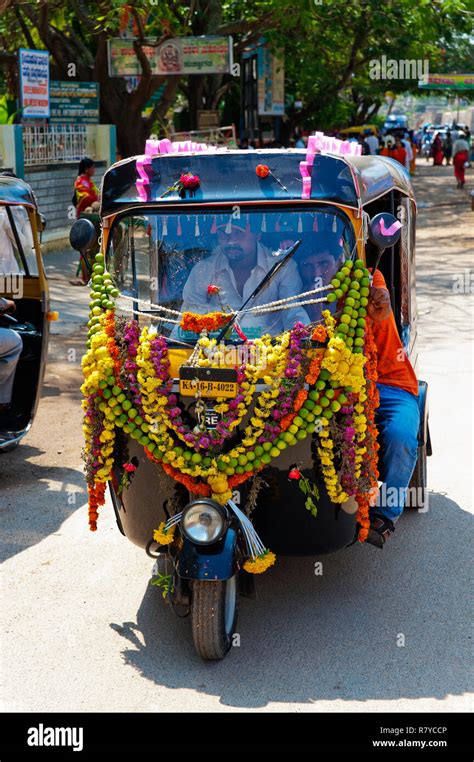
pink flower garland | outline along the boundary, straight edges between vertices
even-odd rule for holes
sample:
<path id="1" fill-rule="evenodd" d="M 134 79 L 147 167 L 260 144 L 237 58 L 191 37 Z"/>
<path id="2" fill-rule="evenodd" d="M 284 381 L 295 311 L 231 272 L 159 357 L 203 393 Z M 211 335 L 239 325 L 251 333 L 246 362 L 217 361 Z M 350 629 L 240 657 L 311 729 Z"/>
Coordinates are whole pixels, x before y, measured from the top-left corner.
<path id="1" fill-rule="evenodd" d="M 244 401 L 244 395 L 240 389 L 236 397 L 228 402 L 229 412 L 217 424 L 216 429 L 210 430 L 206 433 L 195 433 L 183 420 L 181 408 L 177 406 L 178 398 L 172 391 L 173 380 L 169 375 L 169 368 L 168 349 L 166 339 L 160 335 L 150 341 L 150 357 L 153 363 L 157 377 L 162 381 L 161 393 L 167 397 L 167 410 L 173 430 L 177 433 L 191 446 L 197 451 L 222 445 L 233 433 L 229 426 L 239 415 L 238 405 Z M 245 380 L 245 365 L 241 365 L 237 370 L 237 381 L 239 388 Z"/>

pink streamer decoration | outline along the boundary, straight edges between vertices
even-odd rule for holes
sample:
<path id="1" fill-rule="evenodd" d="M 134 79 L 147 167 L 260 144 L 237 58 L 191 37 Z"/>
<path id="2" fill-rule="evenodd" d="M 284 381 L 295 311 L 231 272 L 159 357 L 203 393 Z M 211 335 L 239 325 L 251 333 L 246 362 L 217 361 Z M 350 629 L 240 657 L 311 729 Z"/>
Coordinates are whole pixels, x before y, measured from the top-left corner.
<path id="1" fill-rule="evenodd" d="M 381 234 L 385 236 L 389 236 L 393 235 L 396 231 L 402 227 L 402 224 L 397 220 L 388 228 L 385 227 L 385 222 L 382 217 L 379 224 Z"/>
<path id="2" fill-rule="evenodd" d="M 147 140 L 145 146 L 145 154 L 137 158 L 136 163 L 137 172 L 140 178 L 136 181 L 136 187 L 139 199 L 145 201 L 150 199 L 149 188 L 151 172 L 152 157 L 168 154 L 185 153 L 210 153 L 223 152 L 227 151 L 227 147 L 220 147 L 197 142 L 190 140 L 173 142 L 167 138 L 159 140 Z"/>
<path id="3" fill-rule="evenodd" d="M 314 135 L 309 136 L 305 161 L 300 162 L 300 173 L 302 177 L 302 199 L 309 199 L 311 196 L 311 173 L 316 153 L 330 153 L 342 156 L 348 155 L 353 156 L 361 155 L 362 151 L 362 147 L 360 144 L 346 140 L 342 141 L 336 138 L 328 136 L 321 132 L 317 131 Z"/>

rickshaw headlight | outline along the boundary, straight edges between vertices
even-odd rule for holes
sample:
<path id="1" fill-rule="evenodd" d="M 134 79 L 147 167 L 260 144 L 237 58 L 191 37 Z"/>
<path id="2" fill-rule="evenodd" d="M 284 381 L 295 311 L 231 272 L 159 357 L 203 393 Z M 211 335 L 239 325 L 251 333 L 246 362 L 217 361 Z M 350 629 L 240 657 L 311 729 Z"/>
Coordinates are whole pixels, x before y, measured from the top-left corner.
<path id="1" fill-rule="evenodd" d="M 194 543 L 201 544 L 210 544 L 218 541 L 223 535 L 227 528 L 227 514 L 224 508 L 219 504 L 212 500 L 204 498 L 193 501 L 187 505 L 183 511 L 181 524 L 183 532 L 188 539 Z"/>

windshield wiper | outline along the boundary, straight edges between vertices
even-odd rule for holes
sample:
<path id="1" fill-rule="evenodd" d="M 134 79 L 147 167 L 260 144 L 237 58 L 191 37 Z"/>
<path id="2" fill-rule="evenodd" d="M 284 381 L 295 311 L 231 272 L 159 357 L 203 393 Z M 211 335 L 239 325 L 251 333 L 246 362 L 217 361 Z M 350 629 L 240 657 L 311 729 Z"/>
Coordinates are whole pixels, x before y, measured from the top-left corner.
<path id="1" fill-rule="evenodd" d="M 216 339 L 216 343 L 219 344 L 223 337 L 236 321 L 239 316 L 250 301 L 254 299 L 268 284 L 275 274 L 281 270 L 292 257 L 301 244 L 302 240 L 298 240 L 288 249 L 283 258 L 275 263 L 262 279 L 254 290 L 250 295 L 234 314 L 227 324 L 223 328 Z"/>

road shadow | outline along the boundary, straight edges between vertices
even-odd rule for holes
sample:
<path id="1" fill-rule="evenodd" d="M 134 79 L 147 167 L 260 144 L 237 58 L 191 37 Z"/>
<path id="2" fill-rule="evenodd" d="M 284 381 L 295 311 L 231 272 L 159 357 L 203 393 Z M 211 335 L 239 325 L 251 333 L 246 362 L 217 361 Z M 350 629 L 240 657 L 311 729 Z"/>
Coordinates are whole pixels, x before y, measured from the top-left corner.
<path id="1" fill-rule="evenodd" d="M 44 451 L 23 442 L 11 452 L 0 455 L 0 481 L 1 485 L 0 510 L 2 525 L 2 536 L 0 542 L 0 561 L 4 561 L 16 554 L 40 542 L 46 537 L 57 532 L 65 520 L 86 501 L 87 497 L 84 475 L 80 469 L 67 468 L 61 465 L 50 467 L 33 463 L 29 459 L 43 455 Z M 17 500 L 20 492 L 22 501 Z"/>
<path id="2" fill-rule="evenodd" d="M 124 662 L 157 685 L 203 692 L 218 697 L 223 706 L 239 708 L 260 708 L 276 702 L 311 704 L 323 700 L 361 701 L 430 698 L 444 699 L 448 694 L 460 695 L 471 687 L 465 666 L 469 658 L 469 617 L 463 594 L 469 581 L 466 560 L 472 517 L 446 496 L 432 493 L 428 512 L 423 514 L 407 511 L 398 524 L 396 533 L 383 551 L 360 544 L 334 555 L 322 557 L 324 575 L 316 577 L 312 558 L 279 558 L 275 567 L 257 580 L 258 601 L 240 598 L 238 630 L 242 642 L 221 662 L 203 663 L 193 650 L 189 619 L 178 620 L 163 602 L 158 588 L 148 586 L 137 614 L 137 622 L 110 625 L 125 641 Z"/>

